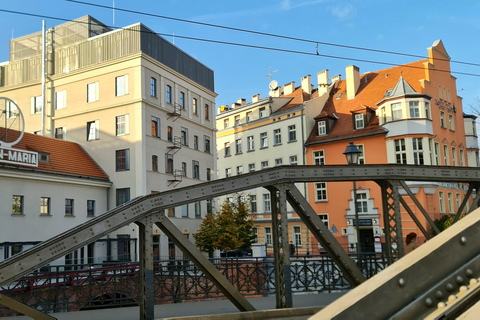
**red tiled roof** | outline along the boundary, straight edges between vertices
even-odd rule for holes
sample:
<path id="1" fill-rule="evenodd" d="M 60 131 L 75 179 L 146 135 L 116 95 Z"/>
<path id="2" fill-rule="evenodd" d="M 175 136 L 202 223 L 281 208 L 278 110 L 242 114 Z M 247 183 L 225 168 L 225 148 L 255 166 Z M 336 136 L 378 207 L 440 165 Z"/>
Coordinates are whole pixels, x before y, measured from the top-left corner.
<path id="1" fill-rule="evenodd" d="M 282 112 L 291 108 L 296 107 L 303 104 L 305 100 L 306 101 L 310 99 L 310 95 L 306 93 L 302 90 L 301 86 L 299 86 L 290 94 L 286 95 L 282 95 L 282 97 L 291 97 L 293 98 L 289 103 L 282 107 L 277 110 L 276 112 Z"/>
<path id="2" fill-rule="evenodd" d="M 108 176 L 96 163 L 81 146 L 76 143 L 37 135 L 28 133 L 25 133 L 20 142 L 12 147 L 18 149 L 39 152 L 43 152 L 49 154 L 49 163 L 39 161 L 37 170 L 42 170 L 54 173 L 64 174 L 102 179 L 103 180 L 109 180 Z M 12 164 L 0 163 L 0 168 L 8 166 L 27 168 L 32 169 L 32 167 Z M 19 136 L 20 132 L 9 130 L 8 133 L 10 139 Z"/>
<path id="3" fill-rule="evenodd" d="M 320 116 L 326 114 L 331 117 L 334 112 L 338 119 L 327 135 L 321 136 L 316 136 L 316 127 L 312 131 L 305 144 L 313 144 L 333 140 L 357 137 L 369 135 L 387 133 L 384 129 L 379 126 L 379 121 L 377 116 L 374 114 L 366 128 L 355 130 L 353 126 L 352 112 L 357 112 L 367 107 L 377 110 L 377 103 L 383 100 L 387 90 L 395 87 L 401 76 L 409 83 L 416 92 L 422 93 L 422 89 L 420 81 L 425 78 L 424 62 L 427 62 L 427 59 L 407 64 L 364 74 L 360 76 L 360 84 L 354 99 L 347 100 L 346 84 L 346 80 L 341 80 L 336 82 L 322 111 L 315 119 L 321 118 Z M 341 93 L 340 99 L 336 99 L 339 93 Z"/>

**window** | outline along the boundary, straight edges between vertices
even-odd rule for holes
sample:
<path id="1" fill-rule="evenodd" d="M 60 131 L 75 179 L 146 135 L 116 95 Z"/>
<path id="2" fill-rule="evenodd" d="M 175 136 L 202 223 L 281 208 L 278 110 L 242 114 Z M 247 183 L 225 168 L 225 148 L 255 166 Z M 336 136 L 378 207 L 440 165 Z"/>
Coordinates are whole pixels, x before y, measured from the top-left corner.
<path id="1" fill-rule="evenodd" d="M 213 203 L 212 199 L 207 199 L 206 202 L 207 210 L 207 214 L 212 214 L 213 212 L 213 206 L 212 201 Z"/>
<path id="2" fill-rule="evenodd" d="M 186 162 L 182 162 L 182 175 L 183 177 L 187 177 L 187 164 Z"/>
<path id="3" fill-rule="evenodd" d="M 248 136 L 247 139 L 247 151 L 253 151 L 254 149 L 254 136 Z"/>
<path id="4" fill-rule="evenodd" d="M 440 165 L 440 152 L 439 143 L 437 142 L 434 143 L 435 160 L 435 165 Z"/>
<path id="5" fill-rule="evenodd" d="M 237 139 L 235 142 L 236 154 L 241 154 L 242 152 L 242 139 Z"/>
<path id="6" fill-rule="evenodd" d="M 12 200 L 12 213 L 15 214 L 23 214 L 23 196 L 17 195 L 13 195 Z"/>
<path id="7" fill-rule="evenodd" d="M 399 140 L 394 140 L 395 145 L 396 159 L 396 163 L 401 164 L 406 164 L 407 162 L 406 155 L 406 151 L 405 140 L 403 139 L 397 139 Z"/>
<path id="8" fill-rule="evenodd" d="M 449 114 L 449 128 L 451 131 L 455 131 L 454 119 L 452 114 Z"/>
<path id="9" fill-rule="evenodd" d="M 173 208 L 169 208 L 168 210 L 167 208 L 167 213 L 168 217 L 175 217 L 175 209 Z"/>
<path id="10" fill-rule="evenodd" d="M 124 149 L 122 150 L 117 150 L 116 153 L 116 171 L 123 171 L 130 170 L 130 164 L 129 153 L 129 149 Z"/>
<path id="11" fill-rule="evenodd" d="M 275 129 L 274 132 L 274 145 L 280 145 L 282 143 L 281 130 L 282 129 Z"/>
<path id="12" fill-rule="evenodd" d="M 452 164 L 453 166 L 457 166 L 458 165 L 457 163 L 456 148 L 454 147 L 452 147 Z"/>
<path id="13" fill-rule="evenodd" d="M 439 85 L 439 99 L 443 99 L 443 93 L 441 85 Z"/>
<path id="14" fill-rule="evenodd" d="M 229 126 L 229 118 L 225 118 L 224 121 L 224 129 L 228 128 Z"/>
<path id="15" fill-rule="evenodd" d="M 210 137 L 206 136 L 204 136 L 204 151 L 208 153 L 212 152 L 211 151 L 210 142 Z"/>
<path id="16" fill-rule="evenodd" d="M 288 127 L 288 142 L 291 142 L 296 141 L 296 127 L 295 125 L 291 125 L 289 126 Z"/>
<path id="17" fill-rule="evenodd" d="M 418 118 L 420 117 L 419 108 L 419 102 L 417 101 L 411 101 L 409 102 L 410 118 Z"/>
<path id="18" fill-rule="evenodd" d="M 443 149 L 444 155 L 444 165 L 450 165 L 449 160 L 448 150 L 448 146 L 446 145 L 443 146 L 444 151 Z"/>
<path id="19" fill-rule="evenodd" d="M 166 173 L 173 174 L 174 169 L 173 162 L 173 155 L 169 154 L 167 154 L 165 155 L 166 161 L 165 165 L 166 165 L 165 171 Z"/>
<path id="20" fill-rule="evenodd" d="M 87 101 L 88 103 L 98 101 L 99 99 L 99 82 L 97 82 L 93 83 L 87 84 Z"/>
<path id="21" fill-rule="evenodd" d="M 55 128 L 55 138 L 57 139 L 66 140 L 66 127 L 57 127 L 59 128 Z"/>
<path id="22" fill-rule="evenodd" d="M 153 97 L 157 97 L 157 82 L 156 78 L 152 77 L 151 80 L 151 96 Z"/>
<path id="23" fill-rule="evenodd" d="M 91 217 L 95 216 L 95 200 L 87 200 L 87 217 Z"/>
<path id="24" fill-rule="evenodd" d="M 5 112 L 6 110 L 6 118 L 8 119 L 12 119 L 16 118 L 19 113 L 16 106 L 13 102 L 9 101 L 6 101 Z"/>
<path id="25" fill-rule="evenodd" d="M 445 113 L 444 111 L 440 111 L 440 123 L 442 128 L 446 128 L 445 117 Z"/>
<path id="26" fill-rule="evenodd" d="M 246 122 L 249 122 L 253 120 L 252 113 L 251 111 L 250 111 L 246 113 Z"/>
<path id="27" fill-rule="evenodd" d="M 152 155 L 152 171 L 157 172 L 158 170 L 158 156 L 154 155 Z"/>
<path id="28" fill-rule="evenodd" d="M 198 150 L 199 146 L 198 136 L 194 135 L 194 149 L 197 150 Z"/>
<path id="29" fill-rule="evenodd" d="M 169 126 L 167 128 L 167 140 L 171 142 L 173 141 L 173 128 Z"/>
<path id="30" fill-rule="evenodd" d="M 197 201 L 196 203 L 195 201 L 195 218 L 200 218 L 201 216 L 201 203 Z"/>
<path id="31" fill-rule="evenodd" d="M 453 214 L 456 212 L 454 212 L 453 195 L 450 191 L 447 195 L 448 206 L 449 214 Z"/>
<path id="32" fill-rule="evenodd" d="M 265 235 L 265 239 L 264 239 L 266 244 L 268 245 L 272 245 L 272 231 L 271 227 L 265 227 L 264 230 Z"/>
<path id="33" fill-rule="evenodd" d="M 185 105 L 185 94 L 184 92 L 180 92 L 180 105 L 183 110 L 187 109 L 186 108 Z"/>
<path id="34" fill-rule="evenodd" d="M 74 200 L 72 199 L 65 199 L 65 216 L 73 216 L 74 214 Z"/>
<path id="35" fill-rule="evenodd" d="M 422 165 L 424 164 L 423 147 L 422 142 L 422 138 L 412 138 L 413 150 L 414 164 L 417 165 Z"/>
<path id="36" fill-rule="evenodd" d="M 292 156 L 290 156 L 289 159 L 289 164 L 292 165 L 296 165 L 298 164 L 298 160 L 296 155 Z"/>
<path id="37" fill-rule="evenodd" d="M 357 212 L 360 214 L 368 214 L 368 204 L 367 193 L 363 192 L 359 192 L 358 194 L 357 192 L 357 198 L 356 202 L 357 208 Z"/>
<path id="38" fill-rule="evenodd" d="M 457 210 L 460 208 L 461 204 L 462 200 L 461 202 L 461 196 L 458 192 L 456 195 L 456 206 Z"/>
<path id="39" fill-rule="evenodd" d="M 401 103 L 395 103 L 391 105 L 392 113 L 392 120 L 399 120 L 403 118 L 402 109 Z"/>
<path id="40" fill-rule="evenodd" d="M 425 102 L 425 118 L 430 119 L 430 104 L 429 102 Z"/>
<path id="41" fill-rule="evenodd" d="M 128 94 L 128 75 L 123 75 L 125 76 L 120 76 L 115 78 L 115 86 L 116 90 L 115 92 L 116 96 L 122 96 Z"/>
<path id="42" fill-rule="evenodd" d="M 11 245 L 11 255 L 13 256 L 23 251 L 23 245 Z"/>
<path id="43" fill-rule="evenodd" d="M 313 154 L 313 164 L 316 165 L 325 165 L 325 157 L 324 150 L 319 150 L 321 151 L 314 151 Z"/>
<path id="44" fill-rule="evenodd" d="M 211 181 L 212 179 L 211 174 L 211 170 L 212 169 L 208 168 L 206 170 L 207 181 Z"/>
<path id="45" fill-rule="evenodd" d="M 264 107 L 260 108 L 259 109 L 259 118 L 263 118 L 266 117 L 266 108 Z"/>
<path id="46" fill-rule="evenodd" d="M 41 197 L 40 210 L 40 215 L 49 215 L 51 214 L 50 209 L 50 198 L 48 197 Z"/>
<path id="47" fill-rule="evenodd" d="M 316 202 L 320 202 L 327 201 L 327 189 L 326 182 L 319 182 L 315 183 L 315 193 L 316 197 L 315 200 Z"/>
<path id="48" fill-rule="evenodd" d="M 358 161 L 359 164 L 365 164 L 365 158 L 364 149 L 364 145 L 357 145 L 358 150 L 360 151 Z"/>
<path id="49" fill-rule="evenodd" d="M 283 159 L 281 158 L 276 158 L 275 161 L 275 166 L 279 166 L 283 164 Z"/>
<path id="50" fill-rule="evenodd" d="M 226 142 L 224 145 L 224 153 L 225 157 L 231 156 L 230 142 Z"/>
<path id="51" fill-rule="evenodd" d="M 445 204 L 444 193 L 443 191 L 439 191 L 439 201 L 440 209 L 440 213 L 445 214 Z"/>
<path id="52" fill-rule="evenodd" d="M 329 219 L 328 214 L 319 214 L 317 215 L 327 228 L 329 228 Z"/>
<path id="53" fill-rule="evenodd" d="M 192 100 L 192 109 L 193 115 L 198 115 L 197 100 L 198 99 L 194 98 Z"/>
<path id="54" fill-rule="evenodd" d="M 96 120 L 94 121 L 87 122 L 87 141 L 99 140 L 99 120 Z"/>
<path id="55" fill-rule="evenodd" d="M 264 148 L 268 147 L 268 140 L 267 133 L 265 132 L 260 134 L 260 148 Z"/>
<path id="56" fill-rule="evenodd" d="M 172 89 L 170 85 L 167 85 L 166 88 L 166 103 L 167 103 L 171 104 L 172 102 Z"/>
<path id="57" fill-rule="evenodd" d="M 387 118 L 386 107 L 383 107 L 381 110 L 381 120 L 382 124 L 386 123 L 387 122 Z"/>
<path id="58" fill-rule="evenodd" d="M 182 217 L 184 218 L 188 218 L 189 216 L 189 211 L 188 204 L 184 204 L 186 205 L 182 205 L 181 209 L 182 211 Z"/>
<path id="59" fill-rule="evenodd" d="M 243 165 L 239 166 L 237 166 L 236 169 L 236 174 L 239 175 L 243 174 Z"/>
<path id="60" fill-rule="evenodd" d="M 188 129 L 183 127 L 181 127 L 181 144 L 185 146 L 188 146 Z"/>
<path id="61" fill-rule="evenodd" d="M 56 110 L 58 110 L 66 108 L 66 90 L 61 90 L 63 91 L 59 91 L 55 92 L 55 106 Z"/>
<path id="62" fill-rule="evenodd" d="M 299 226 L 294 226 L 293 229 L 293 244 L 297 247 L 302 245 L 302 240 L 301 227 Z"/>
<path id="63" fill-rule="evenodd" d="M 126 115 L 121 115 L 116 117 L 116 135 L 118 136 L 125 135 L 129 134 L 129 116 L 128 114 Z"/>
<path id="64" fill-rule="evenodd" d="M 250 207 L 251 213 L 257 213 L 257 200 L 256 195 L 250 195 Z"/>
<path id="65" fill-rule="evenodd" d="M 261 164 L 261 169 L 265 169 L 269 167 L 268 161 L 262 161 Z"/>
<path id="66" fill-rule="evenodd" d="M 264 210 L 264 212 L 271 212 L 271 206 L 270 197 L 270 193 L 265 193 L 267 194 L 263 194 Z"/>
<path id="67" fill-rule="evenodd" d="M 118 206 L 129 201 L 130 201 L 130 188 L 119 188 L 121 189 L 116 189 L 116 205 Z"/>
<path id="68" fill-rule="evenodd" d="M 258 229 L 257 227 L 253 227 L 252 230 L 254 237 L 253 243 L 258 243 Z"/>
<path id="69" fill-rule="evenodd" d="M 240 115 L 236 115 L 234 118 L 234 120 L 235 126 L 239 126 L 240 124 Z"/>
<path id="70" fill-rule="evenodd" d="M 318 133 L 319 137 L 321 135 L 325 135 L 327 133 L 326 130 L 326 121 L 319 121 L 317 127 L 318 125 Z"/>
<path id="71" fill-rule="evenodd" d="M 193 178 L 196 179 L 200 179 L 200 173 L 199 162 L 194 160 L 192 161 L 193 173 Z"/>
<path id="72" fill-rule="evenodd" d="M 232 174 L 232 169 L 230 168 L 226 168 L 225 171 L 225 177 L 230 177 Z"/>
<path id="73" fill-rule="evenodd" d="M 209 105 L 207 104 L 205 104 L 204 108 L 205 116 L 205 120 L 209 120 Z"/>
<path id="74" fill-rule="evenodd" d="M 38 96 L 36 97 L 32 97 L 31 100 L 31 114 L 37 114 L 42 113 L 43 107 L 43 103 L 42 96 Z"/>
<path id="75" fill-rule="evenodd" d="M 355 129 L 361 129 L 365 127 L 364 122 L 364 115 L 362 114 L 355 114 Z"/>
<path id="76" fill-rule="evenodd" d="M 249 172 L 254 172 L 255 170 L 255 163 L 250 163 L 252 164 L 248 164 L 248 168 Z"/>
<path id="77" fill-rule="evenodd" d="M 160 138 L 160 119 L 156 117 L 152 116 L 151 119 L 151 134 L 153 137 L 157 137 Z"/>
<path id="78" fill-rule="evenodd" d="M 465 161 L 464 150 L 462 149 L 459 150 L 460 154 L 460 164 L 461 166 L 465 166 Z"/>

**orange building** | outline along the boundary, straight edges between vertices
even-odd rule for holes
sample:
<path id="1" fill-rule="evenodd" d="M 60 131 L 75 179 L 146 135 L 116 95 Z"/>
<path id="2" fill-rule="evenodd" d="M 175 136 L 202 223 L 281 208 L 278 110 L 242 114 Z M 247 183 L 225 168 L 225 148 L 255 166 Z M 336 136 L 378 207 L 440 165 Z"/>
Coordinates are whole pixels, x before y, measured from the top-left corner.
<path id="1" fill-rule="evenodd" d="M 361 75 L 358 66 L 346 67 L 346 79 L 334 78 L 327 91 L 324 104 L 314 119 L 315 124 L 306 141 L 306 163 L 321 165 L 346 164 L 344 152 L 349 142 L 354 142 L 360 149 L 360 164 L 375 164 L 396 163 L 414 165 L 477 166 L 478 145 L 467 145 L 465 128 L 466 124 L 471 125 L 471 116 L 463 115 L 462 98 L 457 95 L 456 80 L 450 73 L 450 59 L 440 39 L 428 49 L 429 58 L 422 60 Z M 309 202 L 343 246 L 353 252 L 358 247 L 362 251 L 380 251 L 384 233 L 380 187 L 374 181 L 356 182 L 359 231 L 356 230 L 353 183 L 349 182 L 328 183 L 318 182 L 308 186 Z M 406 182 L 422 206 L 432 219 L 438 219 L 444 214 L 456 214 L 466 192 L 463 185 L 455 184 Z M 403 206 L 401 212 L 403 236 L 414 231 L 419 237 L 419 243 L 426 239 Z M 403 198 L 427 231 L 432 229 L 408 195 Z M 315 254 L 322 250 L 313 238 L 311 252 Z"/>

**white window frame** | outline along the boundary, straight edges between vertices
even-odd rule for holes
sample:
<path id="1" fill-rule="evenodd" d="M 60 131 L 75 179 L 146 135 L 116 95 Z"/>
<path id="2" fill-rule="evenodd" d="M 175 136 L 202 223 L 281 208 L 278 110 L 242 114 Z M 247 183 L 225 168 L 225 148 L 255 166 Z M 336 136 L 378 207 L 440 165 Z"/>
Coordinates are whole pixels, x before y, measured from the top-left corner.
<path id="1" fill-rule="evenodd" d="M 282 144 L 282 140 L 281 129 L 275 129 L 273 133 L 274 135 L 274 145 L 280 145 Z"/>
<path id="2" fill-rule="evenodd" d="M 235 142 L 235 148 L 236 154 L 242 154 L 243 152 L 242 143 L 242 139 L 240 138 L 241 139 L 236 139 Z"/>
<path id="3" fill-rule="evenodd" d="M 279 166 L 283 165 L 283 158 L 276 158 L 275 161 L 275 166 Z"/>
<path id="4" fill-rule="evenodd" d="M 409 101 L 409 108 L 410 118 L 419 118 L 420 116 L 420 110 L 419 101 Z"/>
<path id="5" fill-rule="evenodd" d="M 296 246 L 294 247 L 298 247 L 302 246 L 302 230 L 301 226 L 295 225 L 297 226 L 292 226 L 292 232 L 293 244 Z"/>
<path id="6" fill-rule="evenodd" d="M 66 90 L 63 90 L 55 92 L 55 109 L 58 110 L 65 109 L 66 107 L 66 97 L 67 95 Z"/>
<path id="7" fill-rule="evenodd" d="M 328 202 L 327 183 L 325 182 L 316 182 L 315 185 L 315 201 L 318 202 Z"/>
<path id="8" fill-rule="evenodd" d="M 365 126 L 364 115 L 362 114 L 355 114 L 355 129 L 363 129 Z"/>
<path id="9" fill-rule="evenodd" d="M 268 136 L 267 132 L 262 132 L 264 133 L 260 133 L 260 149 L 265 148 L 269 147 L 268 146 Z"/>
<path id="10" fill-rule="evenodd" d="M 116 116 L 116 136 L 121 136 L 130 134 L 129 133 L 129 116 L 130 115 L 127 114 L 123 115 Z M 157 133 L 159 136 L 159 127 L 160 121 L 157 117 L 158 123 L 157 121 L 158 128 Z M 123 126 L 123 130 L 121 130 L 122 128 Z"/>
<path id="11" fill-rule="evenodd" d="M 249 165 L 248 163 L 248 168 L 249 172 L 254 172 L 256 171 L 255 164 L 256 163 L 250 163 Z"/>
<path id="12" fill-rule="evenodd" d="M 236 174 L 239 175 L 243 174 L 244 173 L 243 170 L 243 165 L 239 165 L 241 166 L 237 166 L 236 169 Z"/>
<path id="13" fill-rule="evenodd" d="M 396 139 L 394 141 L 395 155 L 396 163 L 401 164 L 407 164 L 406 144 L 406 143 L 405 139 Z M 399 161 L 400 159 L 400 163 Z"/>
<path id="14" fill-rule="evenodd" d="M 296 135 L 296 127 L 295 125 L 292 125 L 288 126 L 288 142 L 292 142 L 297 140 Z"/>
<path id="15" fill-rule="evenodd" d="M 425 163 L 424 158 L 423 139 L 424 138 L 418 137 L 420 138 L 413 137 L 412 140 L 413 157 L 415 166 L 416 165 L 424 165 Z"/>
<path id="16" fill-rule="evenodd" d="M 265 169 L 269 167 L 269 163 L 268 160 L 266 161 L 262 161 L 261 164 L 261 169 Z"/>
<path id="17" fill-rule="evenodd" d="M 318 136 L 325 135 L 327 134 L 326 125 L 326 121 L 324 120 L 320 121 L 319 120 L 317 126 L 318 128 L 318 134 L 317 134 Z"/>
<path id="18" fill-rule="evenodd" d="M 441 214 L 445 214 L 446 213 L 445 208 L 445 202 L 444 193 L 443 191 L 439 191 L 439 202 L 440 208 L 439 206 L 440 212 Z"/>
<path id="19" fill-rule="evenodd" d="M 266 111 L 266 107 L 261 107 L 263 108 L 259 108 L 259 118 L 263 118 L 267 116 Z"/>
<path id="20" fill-rule="evenodd" d="M 264 212 L 271 212 L 271 202 L 270 193 L 265 193 L 264 195 L 263 193 L 263 198 Z"/>
<path id="21" fill-rule="evenodd" d="M 392 120 L 399 120 L 403 119 L 403 112 L 402 105 L 399 101 L 398 103 L 392 103 L 391 106 Z"/>
<path id="22" fill-rule="evenodd" d="M 449 128 L 451 131 L 455 131 L 455 127 L 454 118 L 452 114 L 447 115 L 449 116 Z"/>
<path id="23" fill-rule="evenodd" d="M 254 141 L 254 136 L 248 136 L 247 139 L 247 151 L 253 151 L 255 150 Z"/>
<path id="24" fill-rule="evenodd" d="M 449 153 L 448 147 L 445 143 L 443 146 L 444 156 L 444 165 L 448 166 L 449 164 L 450 166 L 449 156 L 448 151 Z"/>
<path id="25" fill-rule="evenodd" d="M 95 82 L 87 84 L 87 103 L 91 103 L 94 102 L 99 101 L 99 82 Z"/>
<path id="26" fill-rule="evenodd" d="M 449 214 L 453 214 L 456 212 L 454 212 L 453 195 L 451 192 L 448 192 L 447 195 L 448 208 Z"/>
<path id="27" fill-rule="evenodd" d="M 128 75 L 129 74 L 115 77 L 115 96 L 119 96 L 128 95 L 129 92 L 128 87 Z"/>
<path id="28" fill-rule="evenodd" d="M 95 121 L 91 121 L 87 122 L 87 141 L 90 141 L 99 140 L 99 120 L 93 120 Z"/>
<path id="29" fill-rule="evenodd" d="M 272 233 L 272 228 L 270 227 L 264 227 L 264 240 L 266 245 L 272 245 L 273 242 L 271 241 L 273 240 Z"/>
<path id="30" fill-rule="evenodd" d="M 225 142 L 224 147 L 224 156 L 227 157 L 231 156 L 231 143 L 229 142 Z"/>
<path id="31" fill-rule="evenodd" d="M 43 101 L 42 96 L 36 96 L 31 98 L 31 114 L 38 114 L 42 113 L 43 109 Z"/>
<path id="32" fill-rule="evenodd" d="M 289 164 L 292 165 L 298 165 L 298 157 L 297 155 L 293 155 L 289 157 Z"/>
<path id="33" fill-rule="evenodd" d="M 252 115 L 253 115 L 251 111 L 250 111 L 246 113 L 246 122 L 251 122 L 253 119 Z"/>
<path id="34" fill-rule="evenodd" d="M 313 164 L 316 165 L 325 165 L 325 154 L 324 150 L 316 150 L 318 151 L 313 151 L 312 156 L 313 154 Z"/>

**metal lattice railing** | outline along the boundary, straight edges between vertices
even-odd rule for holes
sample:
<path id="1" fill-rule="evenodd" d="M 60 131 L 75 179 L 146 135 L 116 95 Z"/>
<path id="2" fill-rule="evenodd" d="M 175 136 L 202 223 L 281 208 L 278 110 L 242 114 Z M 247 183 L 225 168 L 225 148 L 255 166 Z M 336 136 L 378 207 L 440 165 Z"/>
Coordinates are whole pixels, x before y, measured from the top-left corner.
<path id="1" fill-rule="evenodd" d="M 138 263 L 123 263 L 92 268 L 87 266 L 52 266 L 42 268 L 42 272 L 37 272 L 17 280 L 0 289 L 0 294 L 4 294 L 42 311 L 51 313 L 88 310 L 100 308 L 133 306 L 138 304 L 139 298 Z M 189 260 L 171 260 L 169 261 L 156 261 L 155 266 L 155 304 L 224 298 L 220 290 Z M 275 294 L 274 262 L 272 256 L 263 258 L 219 258 L 210 260 L 216 267 L 236 288 L 241 294 L 251 297 Z M 292 292 L 329 292 L 341 290 L 349 290 L 351 287 L 330 257 L 326 255 L 318 257 L 297 256 L 291 258 L 291 284 Z M 351 256 L 367 277 L 370 277 L 387 267 L 386 256 L 382 254 L 360 254 Z M 0 317 L 14 315 L 13 311 L 0 307 Z"/>

